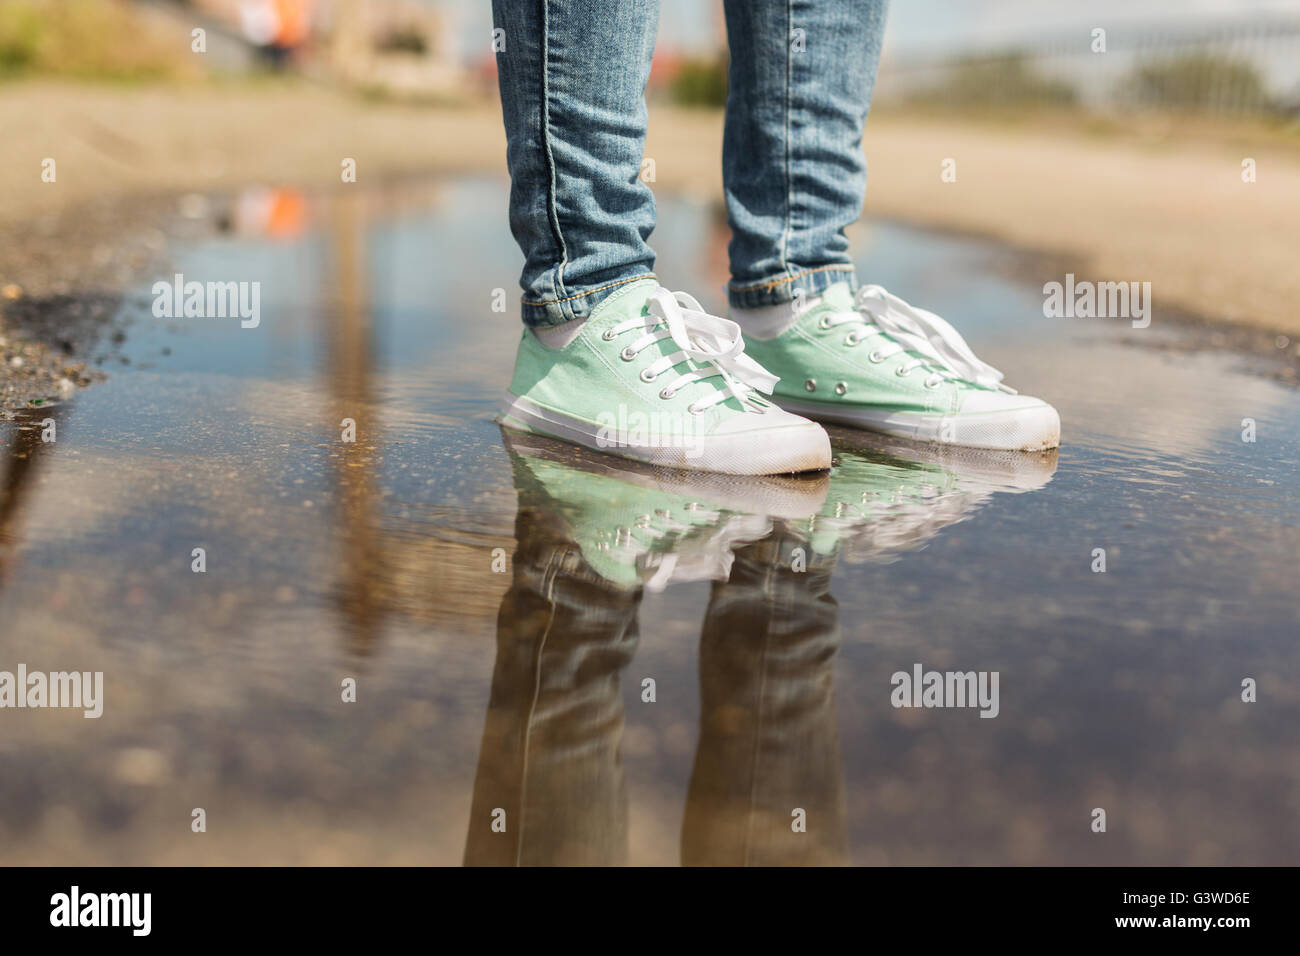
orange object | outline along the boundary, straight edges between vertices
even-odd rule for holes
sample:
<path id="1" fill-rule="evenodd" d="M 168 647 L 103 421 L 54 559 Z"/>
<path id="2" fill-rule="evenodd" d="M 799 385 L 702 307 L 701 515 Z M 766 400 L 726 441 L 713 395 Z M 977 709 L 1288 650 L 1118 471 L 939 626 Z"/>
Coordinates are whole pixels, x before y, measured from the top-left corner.
<path id="1" fill-rule="evenodd" d="M 275 45 L 284 48 L 295 48 L 301 45 L 307 37 L 309 25 L 311 0 L 274 0 L 274 6 L 278 27 L 274 41 Z"/>
<path id="2" fill-rule="evenodd" d="M 266 234 L 273 238 L 291 238 L 302 234 L 306 219 L 306 203 L 303 194 L 295 190 L 279 188 L 273 190 L 265 228 Z"/>

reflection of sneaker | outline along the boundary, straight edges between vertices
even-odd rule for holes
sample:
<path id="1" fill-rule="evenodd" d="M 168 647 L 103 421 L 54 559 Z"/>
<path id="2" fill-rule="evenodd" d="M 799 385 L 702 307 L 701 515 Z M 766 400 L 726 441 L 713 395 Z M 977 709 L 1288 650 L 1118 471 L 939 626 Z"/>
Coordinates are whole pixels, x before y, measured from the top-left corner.
<path id="1" fill-rule="evenodd" d="M 825 475 L 803 477 L 747 477 L 659 468 L 593 454 L 546 438 L 503 430 L 504 443 L 511 456 L 520 509 L 541 509 L 581 551 L 584 559 L 596 573 L 620 587 L 644 586 L 651 591 L 660 590 L 671 581 L 726 579 L 736 546 L 763 538 L 771 531 L 771 519 L 806 520 L 818 511 L 825 499 L 828 481 Z"/>
<path id="2" fill-rule="evenodd" d="M 1059 444 L 1060 422 L 1056 409 L 1039 399 L 1021 395 L 1001 384 L 1002 374 L 977 358 L 956 330 L 938 316 L 912 306 L 878 286 L 863 286 L 855 299 L 847 283 L 838 283 L 761 338 L 759 332 L 746 325 L 746 351 L 781 379 L 772 395 L 783 408 L 820 421 L 839 423 L 904 438 L 989 449 L 1028 450 L 1055 448 Z"/>
<path id="3" fill-rule="evenodd" d="M 519 346 L 514 375 L 499 421 L 505 426 L 552 436 L 619 456 L 665 466 L 747 475 L 784 474 L 829 468 L 830 444 L 821 427 L 765 401 L 758 389 L 770 392 L 775 380 L 743 352 L 744 343 L 736 323 L 705 313 L 691 296 L 667 291 L 651 279 L 627 284 L 601 302 L 568 340 L 544 336 L 557 347 L 548 347 L 533 331 L 525 330 Z"/>
<path id="4" fill-rule="evenodd" d="M 996 492 L 1020 493 L 1044 487 L 1055 472 L 1057 459 L 1055 450 L 1033 453 L 957 449 L 905 443 L 837 428 L 832 434 L 837 457 L 826 502 L 820 513 L 808 521 L 791 526 L 806 533 L 813 552 L 824 555 L 839 552 L 850 562 L 881 558 L 920 547 L 944 527 L 967 518 Z"/>

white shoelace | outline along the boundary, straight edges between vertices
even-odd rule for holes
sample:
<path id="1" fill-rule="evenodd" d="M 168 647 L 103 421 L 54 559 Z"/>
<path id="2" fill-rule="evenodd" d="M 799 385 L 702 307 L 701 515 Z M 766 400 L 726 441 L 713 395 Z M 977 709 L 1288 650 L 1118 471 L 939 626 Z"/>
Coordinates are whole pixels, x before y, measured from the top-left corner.
<path id="1" fill-rule="evenodd" d="M 683 362 L 688 362 L 688 370 L 672 380 L 660 392 L 660 398 L 671 399 L 680 389 L 693 382 L 721 376 L 724 384 L 716 385 L 712 395 L 695 400 L 687 408 L 694 415 L 733 396 L 748 409 L 762 413 L 767 404 L 755 402 L 754 390 L 770 394 L 779 379 L 745 354 L 741 328 L 737 323 L 705 312 L 699 302 L 687 293 L 670 291 L 660 286 L 649 298 L 649 314 L 634 317 L 612 326 L 602 334 L 607 342 L 627 331 L 638 329 L 644 333 L 621 351 L 621 358 L 632 362 L 642 350 L 665 338 L 671 338 L 679 350 L 662 356 L 642 370 L 641 379 L 648 383 Z"/>
<path id="2" fill-rule="evenodd" d="M 925 381 L 926 388 L 936 388 L 946 380 L 964 381 L 1012 394 L 1017 392 L 1002 383 L 1003 373 L 978 358 L 957 331 L 938 315 L 913 306 L 878 285 L 869 285 L 861 287 L 855 299 L 855 311 L 831 313 L 822 317 L 819 324 L 825 329 L 853 325 L 844 343 L 853 347 L 870 335 L 882 334 L 886 341 L 874 349 L 868 357 L 875 364 L 901 352 L 913 353 L 913 360 L 899 365 L 895 374 L 906 377 L 916 368 L 927 367 L 932 371 Z"/>

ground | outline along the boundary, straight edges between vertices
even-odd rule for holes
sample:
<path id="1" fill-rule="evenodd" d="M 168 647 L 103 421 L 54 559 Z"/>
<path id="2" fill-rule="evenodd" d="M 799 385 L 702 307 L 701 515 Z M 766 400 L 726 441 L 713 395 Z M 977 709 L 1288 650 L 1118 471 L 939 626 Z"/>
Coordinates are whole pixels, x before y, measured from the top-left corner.
<path id="1" fill-rule="evenodd" d="M 959 116 L 881 113 L 870 119 L 865 146 L 871 166 L 867 213 L 989 236 L 1026 248 L 1055 254 L 1082 278 L 1151 282 L 1157 307 L 1296 336 L 1300 331 L 1300 270 L 1293 268 L 1300 241 L 1300 153 L 1294 136 L 1249 126 L 1155 120 L 1127 124 L 1061 117 L 1029 123 L 962 120 Z M 268 81 L 258 84 L 155 86 L 96 86 L 32 81 L 0 87 L 0 123 L 8 139 L 0 163 L 0 219 L 9 239 L 0 258 L 0 285 L 36 286 L 77 272 L 52 263 L 48 275 L 30 274 L 31 241 L 41 237 L 58 247 L 65 267 L 76 258 L 78 236 L 33 226 L 92 200 L 227 189 L 255 182 L 277 185 L 336 186 L 344 158 L 356 159 L 359 181 L 415 172 L 504 172 L 505 143 L 495 103 L 436 109 L 358 99 L 315 86 Z M 655 189 L 720 197 L 721 114 L 655 106 L 646 153 L 655 160 Z M 56 160 L 57 182 L 41 182 L 42 161 Z M 955 182 L 940 179 L 943 160 L 954 159 Z M 1245 159 L 1254 160 L 1256 182 L 1242 182 Z"/>

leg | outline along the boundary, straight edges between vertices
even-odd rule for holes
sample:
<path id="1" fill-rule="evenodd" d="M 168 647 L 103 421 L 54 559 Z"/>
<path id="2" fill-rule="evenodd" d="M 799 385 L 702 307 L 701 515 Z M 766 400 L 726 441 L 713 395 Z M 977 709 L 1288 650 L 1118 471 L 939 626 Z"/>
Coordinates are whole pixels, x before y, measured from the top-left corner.
<path id="1" fill-rule="evenodd" d="M 774 379 L 742 355 L 743 341 L 738 325 L 707 314 L 693 297 L 661 288 L 652 273 L 654 257 L 646 242 L 656 218 L 652 191 L 639 179 L 647 117 L 644 100 L 660 0 L 493 0 L 494 16 L 506 48 L 498 57 L 511 179 L 511 226 L 525 256 L 522 336 L 500 420 L 508 428 L 545 434 L 610 453 L 662 465 L 749 474 L 823 470 L 831 464 L 829 440 L 819 425 L 769 406 L 759 393 L 772 391 Z"/>
<path id="2" fill-rule="evenodd" d="M 727 211 L 732 229 L 730 303 L 734 309 L 781 305 L 803 293 L 811 295 L 853 276 L 845 229 L 859 218 L 865 193 L 866 167 L 861 142 L 882 42 L 888 0 L 726 0 L 725 9 L 731 56 L 723 158 Z"/>
<path id="3" fill-rule="evenodd" d="M 867 174 L 861 141 L 881 46 L 887 0 L 726 0 L 726 14 L 732 54 L 724 147 L 724 176 L 729 218 L 732 226 L 730 306 L 745 331 L 746 353 L 779 378 L 772 395 L 783 409 L 808 418 L 859 427 L 910 439 L 997 449 L 1036 450 L 1058 446 L 1060 415 L 1047 403 L 1003 386 L 1001 372 L 978 359 L 959 333 L 938 316 L 915 307 L 876 285 L 857 290 L 845 229 L 860 216 Z"/>
<path id="4" fill-rule="evenodd" d="M 616 287 L 652 274 L 655 256 L 646 243 L 656 221 L 652 190 L 639 179 L 647 117 L 644 97 L 657 27 L 660 0 L 620 0 L 616 3 L 584 0 L 493 0 L 494 22 L 504 47 L 496 53 L 507 143 L 507 161 L 511 177 L 510 224 L 526 260 L 521 280 L 525 324 L 550 327 L 585 315 Z"/>

